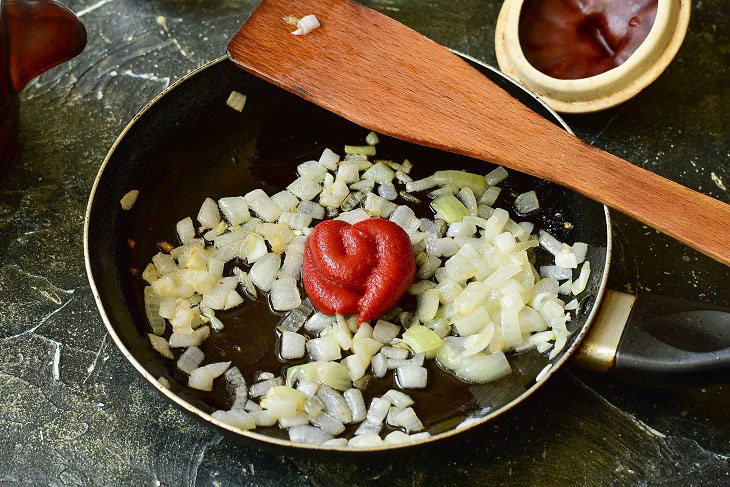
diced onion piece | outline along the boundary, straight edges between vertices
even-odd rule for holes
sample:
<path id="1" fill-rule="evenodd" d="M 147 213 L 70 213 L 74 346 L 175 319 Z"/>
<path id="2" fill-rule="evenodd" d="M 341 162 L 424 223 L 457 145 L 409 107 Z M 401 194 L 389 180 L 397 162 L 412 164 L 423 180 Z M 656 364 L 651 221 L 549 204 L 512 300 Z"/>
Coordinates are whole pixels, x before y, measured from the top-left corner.
<path id="1" fill-rule="evenodd" d="M 247 96 L 243 94 L 234 90 L 230 93 L 226 103 L 228 106 L 241 113 L 246 103 Z"/>
<path id="2" fill-rule="evenodd" d="M 387 200 L 392 201 L 396 199 L 398 195 L 398 193 L 394 185 L 390 184 L 381 184 L 378 189 L 378 194 L 382 197 Z"/>
<path id="3" fill-rule="evenodd" d="M 358 354 L 354 354 L 347 357 L 342 361 L 349 369 L 350 377 L 352 381 L 356 381 L 364 376 L 368 366 L 370 365 L 370 357 L 364 355 Z"/>
<path id="4" fill-rule="evenodd" d="M 349 350 L 352 346 L 352 334 L 346 321 L 344 316 L 337 314 L 336 317 L 336 321 L 333 327 L 333 332 L 332 336 L 336 339 L 340 347 L 344 350 Z"/>
<path id="5" fill-rule="evenodd" d="M 481 383 L 491 382 L 507 375 L 511 372 L 511 368 L 505 356 L 502 352 L 496 352 L 488 355 L 479 353 L 470 357 L 463 358 L 456 373 L 459 377 L 470 382 Z"/>
<path id="6" fill-rule="evenodd" d="M 311 359 L 315 361 L 326 361 L 337 360 L 341 358 L 341 349 L 336 339 L 332 335 L 310 340 L 306 342 L 306 347 Z"/>
<path id="7" fill-rule="evenodd" d="M 207 339 L 210 333 L 210 328 L 206 326 L 203 326 L 196 329 L 191 333 L 189 334 L 173 332 L 169 339 L 169 346 L 174 348 L 191 347 L 197 347 L 206 339 Z"/>
<path id="8" fill-rule="evenodd" d="M 155 291 L 152 286 L 146 286 L 143 292 L 144 296 L 145 312 L 152 330 L 155 335 L 163 335 L 165 328 L 165 323 L 159 312 L 160 308 L 161 298 Z"/>
<path id="9" fill-rule="evenodd" d="M 372 399 L 370 406 L 367 412 L 367 422 L 375 424 L 382 424 L 386 416 L 391 405 L 390 401 L 386 399 L 376 397 Z"/>
<path id="10" fill-rule="evenodd" d="M 426 291 L 418 296 L 418 302 L 417 313 L 418 317 L 421 322 L 427 322 L 433 319 L 438 309 L 439 303 L 439 292 L 435 289 L 431 289 Z"/>
<path id="11" fill-rule="evenodd" d="M 290 331 L 283 331 L 281 339 L 281 353 L 280 351 L 281 358 L 286 360 L 300 358 L 304 356 L 305 352 L 305 346 L 306 340 L 304 336 Z"/>
<path id="12" fill-rule="evenodd" d="M 362 435 L 357 435 L 350 439 L 348 443 L 348 447 L 353 448 L 366 448 L 370 447 L 379 446 L 383 444 L 383 440 L 376 434 L 360 434 Z"/>
<path id="13" fill-rule="evenodd" d="M 351 412 L 351 422 L 356 423 L 364 421 L 366 418 L 367 411 L 362 393 L 359 389 L 353 388 L 344 392 L 343 396 Z"/>
<path id="14" fill-rule="evenodd" d="M 323 206 L 329 208 L 336 208 L 340 206 L 350 192 L 347 186 L 343 181 L 337 180 L 328 185 L 325 186 L 320 195 L 319 203 Z"/>
<path id="15" fill-rule="evenodd" d="M 278 219 L 283 210 L 261 189 L 256 189 L 243 196 L 250 209 L 254 211 L 261 219 L 267 222 L 273 222 Z"/>
<path id="16" fill-rule="evenodd" d="M 339 155 L 338 155 L 328 148 L 325 148 L 318 162 L 323 165 L 328 169 L 332 171 L 336 170 L 337 166 L 340 159 Z"/>
<path id="17" fill-rule="evenodd" d="M 249 276 L 252 282 L 260 289 L 266 292 L 270 291 L 280 267 L 280 256 L 272 253 L 267 253 L 255 262 L 249 272 Z"/>
<path id="18" fill-rule="evenodd" d="M 346 429 L 343 423 L 335 418 L 327 412 L 324 412 L 315 417 L 310 418 L 310 422 L 314 425 L 319 427 L 333 435 L 336 435 L 341 433 Z"/>
<path id="19" fill-rule="evenodd" d="M 322 446 L 333 447 L 339 448 L 348 446 L 348 440 L 345 438 L 333 438 L 333 439 L 325 441 L 322 445 Z"/>
<path id="20" fill-rule="evenodd" d="M 301 201 L 297 207 L 297 211 L 302 214 L 308 215 L 315 219 L 322 219 L 325 214 L 325 209 L 318 203 L 311 201 Z"/>
<path id="21" fill-rule="evenodd" d="M 457 254 L 446 261 L 445 265 L 446 271 L 451 279 L 458 282 L 467 280 L 476 275 L 477 269 L 470 260 L 461 255 Z"/>
<path id="22" fill-rule="evenodd" d="M 489 314 L 483 306 L 479 306 L 474 311 L 469 314 L 455 320 L 454 325 L 460 336 L 468 336 L 482 331 L 485 327 L 491 323 L 491 319 Z"/>
<path id="23" fill-rule="evenodd" d="M 378 320 L 373 330 L 373 334 L 372 338 L 384 344 L 388 344 L 392 342 L 392 340 L 396 338 L 400 331 L 400 327 L 392 323 L 382 320 Z"/>
<path id="24" fill-rule="evenodd" d="M 485 189 L 485 180 L 484 176 L 463 171 L 453 170 L 436 171 L 433 176 L 434 180 L 437 184 L 444 185 L 450 184 L 462 188 L 466 187 L 474 191 L 480 191 Z"/>
<path id="25" fill-rule="evenodd" d="M 570 269 L 567 269 L 556 266 L 540 266 L 540 275 L 545 278 L 550 278 L 560 280 L 568 279 L 572 277 L 572 273 Z"/>
<path id="26" fill-rule="evenodd" d="M 379 143 L 379 139 L 377 133 L 370 131 L 366 137 L 366 143 L 369 145 L 375 145 Z"/>
<path id="27" fill-rule="evenodd" d="M 443 341 L 433 330 L 421 325 L 412 325 L 403 335 L 404 342 L 416 353 L 428 353 L 436 350 L 443 345 Z"/>
<path id="28" fill-rule="evenodd" d="M 453 300 L 454 308 L 459 314 L 468 314 L 475 310 L 487 296 L 489 292 L 489 287 L 481 282 L 475 281 L 467 284 L 462 293 L 461 286 L 456 285 L 458 288 L 458 296 Z M 447 283 L 456 284 L 454 281 L 447 281 Z"/>
<path id="29" fill-rule="evenodd" d="M 186 217 L 178 222 L 176 226 L 176 231 L 179 239 L 181 243 L 185 244 L 189 242 L 195 238 L 195 230 L 192 221 L 191 217 Z"/>
<path id="30" fill-rule="evenodd" d="M 431 208 L 435 211 L 440 218 L 449 224 L 460 222 L 465 216 L 469 215 L 469 210 L 452 194 L 443 194 L 436 197 L 430 204 Z"/>
<path id="31" fill-rule="evenodd" d="M 353 210 L 344 212 L 339 215 L 335 220 L 342 220 L 347 222 L 353 224 L 369 219 L 370 215 L 366 211 L 361 208 L 358 208 Z"/>
<path id="32" fill-rule="evenodd" d="M 344 391 L 352 387 L 352 382 L 349 375 L 349 369 L 343 364 L 335 362 L 317 362 L 317 369 L 319 380 L 323 384 L 337 390 Z"/>
<path id="33" fill-rule="evenodd" d="M 411 192 L 417 192 L 426 190 L 434 187 L 438 185 L 438 184 L 432 176 L 419 180 L 408 182 L 406 184 L 406 191 L 410 193 Z"/>
<path id="34" fill-rule="evenodd" d="M 343 394 L 324 384 L 317 393 L 317 397 L 322 401 L 325 406 L 326 411 L 335 419 L 345 424 L 352 422 L 352 412 Z"/>
<path id="35" fill-rule="evenodd" d="M 351 155 L 356 155 L 373 156 L 376 154 L 376 150 L 374 146 L 358 146 L 344 145 L 344 153 Z"/>
<path id="36" fill-rule="evenodd" d="M 368 180 L 374 180 L 378 184 L 390 184 L 396 173 L 381 161 L 375 164 L 364 172 L 361 179 Z M 373 154 L 374 155 L 376 149 L 372 146 L 369 147 Z"/>
<path id="37" fill-rule="evenodd" d="M 535 190 L 523 193 L 517 196 L 515 200 L 515 209 L 519 215 L 525 215 L 534 211 L 540 208 L 539 202 Z"/>
<path id="38" fill-rule="evenodd" d="M 572 286 L 572 294 L 577 295 L 584 291 L 587 285 L 590 274 L 590 261 L 585 261 L 581 269 L 579 276 L 575 281 Z"/>
<path id="39" fill-rule="evenodd" d="M 306 173 L 287 186 L 287 190 L 300 199 L 304 201 L 312 200 L 316 196 L 322 191 L 321 184 Z"/>
<path id="40" fill-rule="evenodd" d="M 486 190 L 479 200 L 479 204 L 490 206 L 494 206 L 495 203 L 502 189 L 498 187 L 490 187 L 486 189 Z"/>
<path id="41" fill-rule="evenodd" d="M 550 252 L 551 254 L 556 255 L 561 251 L 562 247 L 562 243 L 553 236 L 544 230 L 540 230 L 538 233 L 540 246 L 541 246 Z"/>
<path id="42" fill-rule="evenodd" d="M 333 439 L 333 435 L 317 426 L 303 425 L 293 427 L 288 430 L 289 438 L 292 442 L 302 444 L 319 445 Z"/>
<path id="43" fill-rule="evenodd" d="M 289 211 L 296 207 L 299 202 L 298 198 L 288 190 L 284 190 L 271 196 L 271 200 L 275 203 L 281 208 L 285 211 Z M 317 163 L 313 161 L 318 167 L 320 167 L 326 172 L 325 168 Z"/>
<path id="44" fill-rule="evenodd" d="M 271 287 L 270 300 L 273 309 L 279 311 L 286 311 L 294 309 L 301 305 L 301 299 L 298 287 L 297 282 L 294 278 L 287 276 L 282 276 L 275 280 Z"/>
<path id="45" fill-rule="evenodd" d="M 218 206 L 212 198 L 206 198 L 203 203 L 196 218 L 203 228 L 213 228 L 217 226 L 220 221 L 220 214 Z"/>
<path id="46" fill-rule="evenodd" d="M 422 423 L 412 408 L 408 407 L 402 412 L 398 415 L 396 419 L 400 426 L 406 429 L 408 433 L 421 431 L 425 428 Z"/>
<path id="47" fill-rule="evenodd" d="M 158 352 L 164 357 L 170 359 L 174 359 L 174 356 L 170 348 L 167 340 L 160 336 L 153 334 L 148 334 L 149 339 L 153 348 Z"/>
<path id="48" fill-rule="evenodd" d="M 135 203 L 139 195 L 139 190 L 131 190 L 124 195 L 120 200 L 120 204 L 123 210 L 127 211 L 131 209 Z"/>
<path id="49" fill-rule="evenodd" d="M 329 325 L 334 323 L 335 319 L 334 317 L 325 315 L 323 313 L 317 312 L 308 319 L 304 326 L 306 330 L 312 333 L 318 333 L 323 330 Z"/>
<path id="50" fill-rule="evenodd" d="M 371 361 L 372 373 L 376 378 L 380 378 L 384 377 L 388 370 L 387 363 L 387 358 L 381 353 L 377 353 L 379 354 L 374 355 Z"/>
<path id="51" fill-rule="evenodd" d="M 401 431 L 393 431 L 387 435 L 383 439 L 385 443 L 392 444 L 408 443 L 412 441 L 411 437 L 407 434 Z"/>
<path id="52" fill-rule="evenodd" d="M 328 168 L 318 161 L 307 161 L 297 166 L 297 171 L 300 176 L 307 176 L 317 182 L 323 182 Z M 294 205 L 282 206 L 275 198 L 277 195 L 271 197 L 284 209 L 290 208 Z"/>
<path id="53" fill-rule="evenodd" d="M 498 184 L 504 180 L 508 177 L 508 172 L 501 166 L 500 166 L 489 172 L 486 176 L 486 183 L 490 186 L 494 186 Z"/>
<path id="54" fill-rule="evenodd" d="M 310 14 L 303 17 L 298 20 L 297 25 L 298 28 L 291 34 L 299 36 L 301 35 L 305 35 L 320 27 L 321 26 L 318 20 L 315 15 Z"/>
<path id="55" fill-rule="evenodd" d="M 230 362 L 218 362 L 194 369 L 191 373 L 188 384 L 189 387 L 205 391 L 212 391 L 213 387 L 213 380 L 227 370 L 230 365 Z"/>
<path id="56" fill-rule="evenodd" d="M 568 248 L 563 248 L 560 252 L 555 255 L 555 266 L 566 269 L 572 269 L 577 268 L 577 260 L 575 255 Z"/>
<path id="57" fill-rule="evenodd" d="M 424 367 L 411 365 L 397 367 L 396 372 L 397 382 L 400 387 L 405 388 L 425 388 L 427 384 L 427 379 L 428 375 L 427 371 Z"/>
<path id="58" fill-rule="evenodd" d="M 428 290 L 436 287 L 436 285 L 433 281 L 425 280 L 421 280 L 414 283 L 408 290 L 408 294 L 413 295 L 418 295 Z"/>
<path id="59" fill-rule="evenodd" d="M 572 250 L 576 257 L 577 264 L 580 264 L 584 262 L 587 254 L 588 246 L 586 243 L 579 242 L 575 242 L 572 247 Z"/>
<path id="60" fill-rule="evenodd" d="M 470 215 L 476 215 L 478 210 L 477 201 L 474 192 L 471 188 L 466 187 L 460 189 L 458 193 L 458 197 L 469 211 Z"/>

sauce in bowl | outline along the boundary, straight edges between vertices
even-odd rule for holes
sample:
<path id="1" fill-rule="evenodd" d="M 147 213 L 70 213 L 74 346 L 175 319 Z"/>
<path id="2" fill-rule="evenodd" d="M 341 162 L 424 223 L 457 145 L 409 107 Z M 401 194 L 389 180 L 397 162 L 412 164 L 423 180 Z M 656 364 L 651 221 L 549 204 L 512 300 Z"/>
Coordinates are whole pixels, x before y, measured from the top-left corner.
<path id="1" fill-rule="evenodd" d="M 658 0 L 526 0 L 522 7 L 519 25 L 519 39 L 523 53 L 531 65 L 548 76 L 560 79 L 582 79 L 606 72 L 624 63 L 640 46 L 646 39 L 655 21 Z"/>

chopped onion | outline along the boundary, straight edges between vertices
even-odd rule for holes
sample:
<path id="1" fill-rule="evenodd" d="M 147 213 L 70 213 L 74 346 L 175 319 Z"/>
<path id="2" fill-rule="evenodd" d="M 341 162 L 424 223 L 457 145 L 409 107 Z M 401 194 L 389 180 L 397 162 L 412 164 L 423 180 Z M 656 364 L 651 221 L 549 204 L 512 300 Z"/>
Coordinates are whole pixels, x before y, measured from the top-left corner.
<path id="1" fill-rule="evenodd" d="M 246 103 L 247 96 L 243 94 L 234 90 L 230 93 L 226 103 L 228 106 L 241 113 Z"/>
<path id="2" fill-rule="evenodd" d="M 337 360 L 341 358 L 341 350 L 340 346 L 335 338 L 331 336 L 327 336 L 307 341 L 306 346 L 308 352 L 311 359 L 315 361 L 326 361 Z"/>
<path id="3" fill-rule="evenodd" d="M 367 412 L 367 422 L 372 423 L 378 425 L 382 423 L 386 417 L 389 409 L 391 405 L 390 401 L 386 399 L 376 397 L 372 399 L 370 406 Z"/>
<path id="4" fill-rule="evenodd" d="M 339 155 L 338 155 L 328 148 L 326 148 L 321 155 L 318 162 L 324 166 L 329 170 L 334 171 L 337 169 L 337 164 L 340 159 Z"/>
<path id="5" fill-rule="evenodd" d="M 308 425 L 294 426 L 288 430 L 289 438 L 292 442 L 304 444 L 319 445 L 333 439 L 333 435 L 318 427 Z"/>
<path id="6" fill-rule="evenodd" d="M 436 212 L 439 218 L 440 218 L 449 224 L 460 222 L 465 216 L 469 215 L 469 210 L 452 194 L 443 194 L 436 197 L 430 204 L 431 208 Z"/>
<path id="7" fill-rule="evenodd" d="M 351 412 L 351 422 L 356 423 L 364 421 L 367 413 L 362 393 L 359 389 L 353 388 L 344 392 L 343 396 Z"/>
<path id="8" fill-rule="evenodd" d="M 486 175 L 486 183 L 492 187 L 506 179 L 508 177 L 508 173 L 502 166 L 498 166 L 498 167 L 491 171 Z"/>
<path id="9" fill-rule="evenodd" d="M 398 415 L 396 419 L 399 425 L 406 429 L 408 433 L 421 431 L 425 428 L 422 423 L 412 408 L 408 407 L 402 412 Z"/>
<path id="10" fill-rule="evenodd" d="M 321 26 L 318 20 L 315 15 L 310 14 L 303 17 L 298 20 L 297 25 L 298 28 L 291 34 L 299 36 L 301 35 L 305 35 L 320 27 Z"/>
<path id="11" fill-rule="evenodd" d="M 382 320 L 378 320 L 373 330 L 373 338 L 378 341 L 382 343 L 387 344 L 391 343 L 396 337 L 400 331 L 400 327 L 392 323 Z"/>
<path id="12" fill-rule="evenodd" d="M 423 367 L 415 365 L 397 366 L 396 372 L 397 382 L 400 387 L 405 388 L 425 388 L 427 384 L 427 376 L 428 378 L 427 370 Z"/>
<path id="13" fill-rule="evenodd" d="M 543 230 L 538 231 L 539 239 L 539 244 L 553 255 L 557 255 L 561 251 L 562 247 L 562 243 L 550 234 Z"/>
<path id="14" fill-rule="evenodd" d="M 127 211 L 131 209 L 135 203 L 139 195 L 139 190 L 131 190 L 124 195 L 120 200 L 120 204 L 123 210 Z"/>
<path id="15" fill-rule="evenodd" d="M 165 323 L 163 319 L 160 315 L 160 307 L 161 299 L 151 286 L 146 286 L 143 291 L 144 297 L 145 312 L 151 328 L 155 335 L 162 335 L 165 330 Z"/>
<path id="16" fill-rule="evenodd" d="M 515 200 L 515 209 L 517 213 L 521 215 L 525 215 L 534 211 L 540 208 L 539 202 L 537 198 L 535 190 L 523 193 L 517 196 Z"/>
<path id="17" fill-rule="evenodd" d="M 170 348 L 167 340 L 160 336 L 153 334 L 148 334 L 149 339 L 153 348 L 158 352 L 164 357 L 170 359 L 174 359 L 174 356 Z"/>
<path id="18" fill-rule="evenodd" d="M 590 261 L 585 261 L 582 267 L 578 278 L 573 284 L 571 289 L 573 294 L 577 295 L 584 291 L 587 285 L 590 274 Z"/>

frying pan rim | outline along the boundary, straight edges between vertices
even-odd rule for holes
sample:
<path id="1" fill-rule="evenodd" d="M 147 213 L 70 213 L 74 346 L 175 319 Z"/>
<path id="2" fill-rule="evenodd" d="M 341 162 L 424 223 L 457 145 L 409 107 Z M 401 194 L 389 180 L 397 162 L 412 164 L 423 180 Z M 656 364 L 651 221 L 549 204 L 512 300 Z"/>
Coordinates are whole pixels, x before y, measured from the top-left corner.
<path id="1" fill-rule="evenodd" d="M 180 397 L 162 385 L 132 354 L 126 347 L 117 333 L 107 313 L 96 285 L 90 259 L 89 233 L 90 215 L 96 199 L 98 186 L 106 168 L 117 148 L 130 130 L 145 113 L 165 96 L 186 81 L 202 71 L 229 59 L 227 55 L 223 55 L 187 73 L 149 101 L 129 122 L 115 140 L 104 159 L 95 178 L 89 197 L 85 214 L 83 231 L 85 268 L 95 302 L 108 333 L 121 353 L 148 382 L 176 406 L 201 419 L 235 434 L 254 440 L 279 446 L 293 448 L 304 451 L 333 451 L 347 453 L 381 452 L 436 443 L 473 428 L 479 427 L 511 409 L 534 393 L 567 361 L 577 348 L 597 315 L 605 289 L 609 272 L 612 249 L 611 219 L 608 208 L 603 204 L 606 226 L 606 252 L 603 273 L 593 307 L 572 345 L 563 352 L 562 356 L 548 371 L 543 377 L 511 401 L 485 416 L 464 427 L 452 429 L 415 442 L 394 444 L 358 449 L 301 444 L 250 431 L 242 431 L 218 420 Z M 458 51 L 450 49 L 453 53 L 506 79 L 522 89 L 546 108 L 565 130 L 574 135 L 571 129 L 560 116 L 535 94 L 515 80 L 497 69 L 479 60 Z"/>

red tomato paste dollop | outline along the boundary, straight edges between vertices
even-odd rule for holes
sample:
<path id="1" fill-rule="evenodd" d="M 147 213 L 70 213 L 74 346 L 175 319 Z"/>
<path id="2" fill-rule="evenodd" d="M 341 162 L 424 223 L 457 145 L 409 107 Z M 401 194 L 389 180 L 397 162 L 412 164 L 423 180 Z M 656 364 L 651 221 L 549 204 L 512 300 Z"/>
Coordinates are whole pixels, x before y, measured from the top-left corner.
<path id="1" fill-rule="evenodd" d="M 376 318 L 390 310 L 413 283 L 416 268 L 414 255 L 409 237 L 401 227 L 391 221 L 382 219 L 368 219 L 352 225 L 340 220 L 323 221 L 316 226 L 306 241 L 302 272 L 304 288 L 315 307 L 321 312 L 327 315 L 339 314 L 348 315 L 358 314 L 358 325 Z"/>

